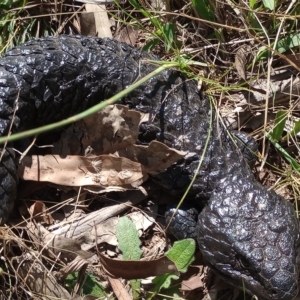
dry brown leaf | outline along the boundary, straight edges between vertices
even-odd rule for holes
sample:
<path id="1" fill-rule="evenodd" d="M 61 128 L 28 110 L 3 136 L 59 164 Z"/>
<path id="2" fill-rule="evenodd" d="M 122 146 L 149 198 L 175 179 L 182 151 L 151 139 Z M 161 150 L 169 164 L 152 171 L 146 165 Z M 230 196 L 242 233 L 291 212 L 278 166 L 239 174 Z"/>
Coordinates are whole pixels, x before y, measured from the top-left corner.
<path id="1" fill-rule="evenodd" d="M 89 249 L 93 248 L 96 244 L 100 244 L 105 243 L 112 246 L 116 246 L 118 245 L 118 241 L 116 235 L 116 228 L 119 221 L 119 217 L 112 217 L 107 220 L 104 221 L 97 225 L 93 226 L 94 227 L 90 231 L 86 233 L 85 238 L 85 244 L 83 245 L 83 249 Z"/>
<path id="2" fill-rule="evenodd" d="M 236 53 L 235 58 L 235 66 L 240 77 L 246 81 L 247 80 L 246 75 L 246 69 L 247 59 L 248 53 L 247 48 L 242 46 L 243 47 L 240 47 Z"/>
<path id="3" fill-rule="evenodd" d="M 191 291 L 198 288 L 202 288 L 206 286 L 205 285 L 202 280 L 200 276 L 198 275 L 196 275 L 191 277 L 187 280 L 182 280 L 181 285 L 180 291 Z"/>
<path id="4" fill-rule="evenodd" d="M 189 152 L 185 151 L 180 151 L 173 148 L 170 148 L 166 145 L 160 142 L 156 141 L 151 141 L 149 146 L 135 145 L 129 148 L 118 151 L 118 155 L 122 157 L 126 157 L 134 161 L 141 163 L 145 170 L 148 174 L 155 175 L 165 171 L 169 167 L 176 162 L 185 156 Z"/>
<path id="5" fill-rule="evenodd" d="M 156 276 L 168 273 L 180 275 L 174 263 L 165 256 L 155 260 L 143 261 L 123 260 L 119 260 L 111 259 L 99 253 L 100 260 L 102 264 L 103 269 L 109 276 L 126 279 L 139 279 L 146 278 L 152 276 Z"/>
<path id="6" fill-rule="evenodd" d="M 103 155 L 96 157 L 68 156 L 63 158 L 57 155 L 35 156 L 25 156 L 18 169 L 18 176 L 24 180 L 45 181 L 64 186 L 96 186 L 102 189 L 113 186 L 120 186 L 127 187 L 137 182 L 141 183 L 149 178 L 147 175 L 142 169 L 141 165 L 126 158 L 116 157 L 108 155 Z"/>
<path id="7" fill-rule="evenodd" d="M 144 114 L 135 110 L 131 110 L 127 107 L 122 105 L 109 105 L 97 113 L 90 116 L 79 122 L 75 123 L 69 127 L 62 133 L 60 141 L 54 144 L 52 151 L 53 154 L 59 154 L 62 156 L 79 154 L 83 155 L 87 153 L 81 153 L 81 149 L 85 150 L 90 149 L 94 155 L 99 155 L 113 153 L 134 144 L 138 138 L 139 131 L 139 127 L 142 122 L 146 122 L 149 118 L 149 114 Z"/>
<path id="8" fill-rule="evenodd" d="M 125 42 L 126 43 L 134 46 L 136 42 L 138 35 L 138 29 L 132 26 L 129 25 L 124 27 L 113 37 L 117 40 L 121 42 Z"/>
<path id="9" fill-rule="evenodd" d="M 40 201 L 35 201 L 33 205 L 30 206 L 29 211 L 30 214 L 32 218 L 39 222 L 43 222 L 47 224 L 52 224 L 54 223 L 54 219 L 52 217 L 49 213 L 45 204 L 46 203 L 44 203 Z"/>
<path id="10" fill-rule="evenodd" d="M 126 215 L 127 217 L 131 219 L 139 233 L 140 236 L 147 230 L 152 226 L 155 220 L 151 217 L 145 214 L 146 213 L 141 213 L 140 211 L 136 211 Z"/>
<path id="11" fill-rule="evenodd" d="M 18 169 L 20 177 L 25 180 L 47 181 L 64 186 L 89 186 L 88 190 L 95 193 L 115 191 L 124 191 L 129 188 L 140 188 L 140 185 L 147 179 L 147 175 L 143 171 L 143 167 L 147 168 L 147 173 L 154 175 L 163 172 L 170 166 L 188 153 L 171 148 L 160 142 L 152 141 L 148 146 L 134 145 L 138 138 L 140 124 L 148 120 L 149 115 L 138 112 L 122 105 L 111 105 L 106 107 L 97 114 L 92 115 L 81 122 L 78 122 L 63 132 L 60 142 L 55 145 L 54 149 L 59 155 L 39 157 L 35 156 L 31 158 L 25 157 Z M 85 149 L 85 156 L 68 156 L 68 154 L 80 153 L 81 149 Z M 119 158 L 108 156 L 102 154 L 115 153 Z M 94 158 L 90 153 L 96 155 Z M 60 156 L 64 157 L 62 160 Z"/>

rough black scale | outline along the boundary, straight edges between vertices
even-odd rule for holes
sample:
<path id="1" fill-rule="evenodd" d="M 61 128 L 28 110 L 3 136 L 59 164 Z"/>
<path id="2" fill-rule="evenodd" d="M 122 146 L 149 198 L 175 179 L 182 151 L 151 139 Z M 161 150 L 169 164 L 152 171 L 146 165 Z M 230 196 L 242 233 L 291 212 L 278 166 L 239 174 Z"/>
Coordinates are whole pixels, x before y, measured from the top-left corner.
<path id="1" fill-rule="evenodd" d="M 151 127 L 157 139 L 175 148 L 190 151 L 188 157 L 154 179 L 172 193 L 179 195 L 184 191 L 198 165 L 199 158 L 203 151 L 210 127 L 210 116 L 213 120 L 211 138 L 201 167 L 191 193 L 195 197 L 209 197 L 208 207 L 200 213 L 197 228 L 198 242 L 205 259 L 213 269 L 227 281 L 256 295 L 262 299 L 293 299 L 297 293 L 298 265 L 297 259 L 298 239 L 298 222 L 292 205 L 273 192 L 262 186 L 255 180 L 244 158 L 228 137 L 207 98 L 198 93 L 195 81 L 187 80 L 180 72 L 168 70 L 153 78 L 120 101 L 138 110 L 150 113 L 151 124 L 145 124 L 147 138 L 147 126 Z M 66 118 L 109 97 L 122 90 L 138 79 L 157 68 L 147 60 L 156 58 L 127 45 L 112 40 L 86 37 L 59 36 L 34 40 L 8 51 L 0 60 L 0 134 L 4 135 L 8 130 L 16 99 L 18 99 L 18 109 L 12 131 L 20 131 Z M 11 210 L 16 196 L 17 182 L 13 151 L 8 148 L 4 153 L 0 167 L 0 216 L 5 222 Z"/>

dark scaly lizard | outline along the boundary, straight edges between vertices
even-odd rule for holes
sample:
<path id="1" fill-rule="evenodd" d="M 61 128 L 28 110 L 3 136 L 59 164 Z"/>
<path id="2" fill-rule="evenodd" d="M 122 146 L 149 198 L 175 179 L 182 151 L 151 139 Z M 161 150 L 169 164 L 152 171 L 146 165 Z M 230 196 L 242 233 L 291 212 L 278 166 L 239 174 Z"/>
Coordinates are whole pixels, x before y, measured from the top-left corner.
<path id="1" fill-rule="evenodd" d="M 145 142 L 156 139 L 178 149 L 190 151 L 186 157 L 155 178 L 164 188 L 175 194 L 183 193 L 194 174 L 209 134 L 210 124 L 212 128 L 207 152 L 190 194 L 197 198 L 204 196 L 209 198 L 208 206 L 200 213 L 196 229 L 198 243 L 205 259 L 211 268 L 230 283 L 256 295 L 261 299 L 292 299 L 297 295 L 298 265 L 297 259 L 298 243 L 298 222 L 292 205 L 276 194 L 259 184 L 254 178 L 244 158 L 228 137 L 210 104 L 209 100 L 198 92 L 195 81 L 185 79 L 183 74 L 175 70 L 168 70 L 156 76 L 124 98 L 119 102 L 138 110 L 150 113 L 151 123 L 142 125 L 140 137 Z M 133 82 L 157 68 L 147 60 L 156 58 L 123 43 L 107 39 L 77 36 L 59 36 L 34 40 L 8 51 L 0 60 L 0 135 L 7 134 L 14 110 L 14 103 L 18 98 L 18 108 L 13 127 L 13 132 L 24 130 L 63 119 L 106 99 L 127 87 Z M 9 146 L 5 151 L 0 167 L 0 215 L 2 222 L 6 221 L 13 207 L 18 181 L 15 170 L 14 153 Z"/>

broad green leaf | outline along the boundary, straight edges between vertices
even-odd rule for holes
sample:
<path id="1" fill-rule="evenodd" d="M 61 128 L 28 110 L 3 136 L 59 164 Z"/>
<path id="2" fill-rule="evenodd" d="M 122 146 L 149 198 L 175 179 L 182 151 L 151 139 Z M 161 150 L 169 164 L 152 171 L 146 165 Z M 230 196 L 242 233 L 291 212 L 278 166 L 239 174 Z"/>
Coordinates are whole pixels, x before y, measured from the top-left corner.
<path id="1" fill-rule="evenodd" d="M 121 217 L 117 225 L 116 234 L 118 241 L 119 245 L 119 249 L 122 251 L 124 260 L 139 260 L 143 251 L 139 248 L 141 243 L 139 237 L 138 232 L 135 226 L 131 220 L 127 217 Z"/>
<path id="2" fill-rule="evenodd" d="M 296 33 L 298 34 L 292 34 L 288 35 L 279 41 L 278 42 L 276 48 L 278 52 L 283 53 L 295 47 L 299 47 L 300 43 L 300 33 Z"/>
<path id="3" fill-rule="evenodd" d="M 103 287 L 98 281 L 96 277 L 90 274 L 87 274 L 86 277 L 84 284 L 83 283 L 81 294 L 84 295 L 92 295 L 99 298 L 104 299 L 110 299 L 112 298 L 107 298 L 107 295 Z M 69 290 L 73 290 L 74 287 L 77 281 L 78 276 L 78 272 L 74 272 L 76 273 L 70 274 L 66 277 L 65 282 L 66 285 Z"/>
<path id="4" fill-rule="evenodd" d="M 275 126 L 271 134 L 272 139 L 277 142 L 282 138 L 282 134 L 286 123 L 287 117 L 287 112 L 281 110 L 276 113 L 275 124 Z"/>
<path id="5" fill-rule="evenodd" d="M 265 7 L 266 8 L 270 10 L 274 10 L 276 6 L 276 0 L 263 0 L 263 4 Z"/>
<path id="6" fill-rule="evenodd" d="M 280 40 L 277 44 L 276 46 L 276 50 L 281 53 L 283 53 L 293 48 L 298 47 L 300 46 L 300 33 L 296 33 L 298 34 L 294 34 L 288 35 Z M 257 55 L 256 56 L 257 58 L 255 59 L 263 59 L 268 57 L 269 51 L 266 47 L 261 47 Z M 273 47 L 274 43 L 273 42 L 271 46 Z"/>
<path id="7" fill-rule="evenodd" d="M 186 272 L 186 271 L 188 267 L 194 259 L 194 255 L 196 247 L 196 245 L 195 240 L 191 239 L 186 239 L 184 240 L 178 241 L 174 243 L 173 247 L 168 251 L 165 254 L 170 260 L 174 262 L 177 268 L 180 272 Z"/>
<path id="8" fill-rule="evenodd" d="M 164 275 L 157 276 L 151 281 L 154 283 L 154 287 L 152 290 L 158 293 L 162 288 L 169 288 L 171 284 L 172 279 L 176 280 L 179 279 L 179 276 L 174 274 L 162 274 Z"/>
<path id="9" fill-rule="evenodd" d="M 154 286 L 151 290 L 152 293 L 149 293 L 149 295 L 146 300 L 150 300 L 154 298 L 157 299 L 168 300 L 183 299 L 180 297 L 178 297 L 178 293 L 179 295 L 180 293 L 179 289 L 180 285 L 171 285 L 172 281 L 173 278 L 173 280 L 177 280 L 180 278 L 176 275 L 172 274 L 166 274 L 155 277 L 152 281 L 153 282 Z M 163 292 L 160 291 L 164 288 Z"/>
<path id="10" fill-rule="evenodd" d="M 186 272 L 187 268 L 194 259 L 194 255 L 196 247 L 196 242 L 192 239 L 188 239 L 175 242 L 172 248 L 164 254 L 173 262 L 174 262 L 177 268 L 181 272 Z M 152 289 L 153 293 L 148 299 L 152 299 L 157 293 L 159 293 L 162 288 L 168 289 L 164 294 L 172 295 L 168 293 L 170 289 L 172 279 L 176 280 L 179 279 L 179 276 L 175 274 L 166 274 L 155 277 L 153 280 L 154 286 Z M 177 286 L 170 291 L 175 298 L 177 298 L 176 294 L 180 292 Z"/>

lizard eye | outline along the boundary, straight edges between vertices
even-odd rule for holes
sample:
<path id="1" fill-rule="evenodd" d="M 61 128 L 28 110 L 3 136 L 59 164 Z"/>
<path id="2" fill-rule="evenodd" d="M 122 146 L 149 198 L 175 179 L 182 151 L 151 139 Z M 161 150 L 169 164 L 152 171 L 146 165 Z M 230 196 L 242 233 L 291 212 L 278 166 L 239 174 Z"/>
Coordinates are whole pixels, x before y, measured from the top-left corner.
<path id="1" fill-rule="evenodd" d="M 250 270 L 251 266 L 249 262 L 246 258 L 241 256 L 237 256 L 237 261 L 240 266 L 241 267 L 248 270 L 249 268 Z"/>

